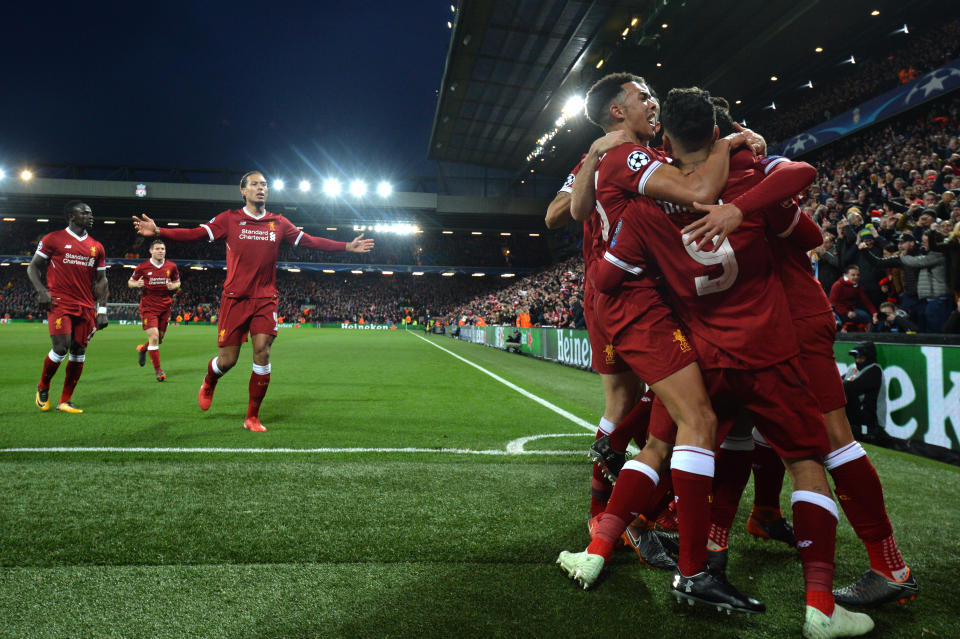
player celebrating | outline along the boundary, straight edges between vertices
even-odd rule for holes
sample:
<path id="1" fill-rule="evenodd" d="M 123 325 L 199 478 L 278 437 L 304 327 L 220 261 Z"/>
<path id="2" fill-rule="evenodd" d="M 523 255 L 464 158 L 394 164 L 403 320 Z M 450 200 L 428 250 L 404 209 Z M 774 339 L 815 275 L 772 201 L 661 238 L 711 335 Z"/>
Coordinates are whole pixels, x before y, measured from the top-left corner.
<path id="1" fill-rule="evenodd" d="M 328 251 L 370 252 L 375 242 L 360 235 L 350 242 L 339 242 L 311 236 L 299 230 L 283 216 L 266 211 L 267 180 L 260 171 L 250 171 L 241 178 L 240 187 L 243 207 L 222 212 L 207 223 L 191 229 L 158 228 L 154 221 L 145 215 L 141 217 L 133 216 L 134 227 L 140 235 L 176 241 L 196 241 L 206 237 L 211 242 L 224 239 L 227 245 L 227 276 L 224 285 L 218 321 L 218 355 L 210 361 L 197 399 L 201 410 L 209 409 L 218 380 L 235 365 L 242 345 L 250 334 L 253 346 L 253 370 L 249 382 L 249 401 L 243 427 L 254 432 L 265 432 L 266 428 L 259 421 L 259 410 L 270 380 L 270 348 L 277 334 L 277 305 L 276 268 L 278 252 L 282 243 Z"/>
<path id="2" fill-rule="evenodd" d="M 36 291 L 40 307 L 47 309 L 48 327 L 53 347 L 45 359 L 36 394 L 36 405 L 43 411 L 50 411 L 49 392 L 50 382 L 65 357 L 69 354 L 61 397 L 56 407 L 58 411 L 75 414 L 84 412 L 72 404 L 72 395 L 82 373 L 86 347 L 95 331 L 104 329 L 108 324 L 105 305 L 108 294 L 108 284 L 105 273 L 106 266 L 103 245 L 88 234 L 93 224 L 93 212 L 87 204 L 74 200 L 65 204 L 64 213 L 69 225 L 64 230 L 51 232 L 42 238 L 27 270 L 30 281 Z M 48 288 L 44 286 L 40 272 L 41 268 L 48 260 L 52 266 L 47 271 Z"/>
<path id="3" fill-rule="evenodd" d="M 139 354 L 138 362 L 141 367 L 145 365 L 145 361 L 148 354 L 153 365 L 157 381 L 161 382 L 165 380 L 166 376 L 160 365 L 159 346 L 162 342 L 167 328 L 172 302 L 171 293 L 180 289 L 181 284 L 177 265 L 165 259 L 166 247 L 162 239 L 157 238 L 150 243 L 151 258 L 137 266 L 128 282 L 129 288 L 141 288 L 143 292 L 139 306 L 142 328 L 147 333 L 148 343 L 136 346 Z"/>

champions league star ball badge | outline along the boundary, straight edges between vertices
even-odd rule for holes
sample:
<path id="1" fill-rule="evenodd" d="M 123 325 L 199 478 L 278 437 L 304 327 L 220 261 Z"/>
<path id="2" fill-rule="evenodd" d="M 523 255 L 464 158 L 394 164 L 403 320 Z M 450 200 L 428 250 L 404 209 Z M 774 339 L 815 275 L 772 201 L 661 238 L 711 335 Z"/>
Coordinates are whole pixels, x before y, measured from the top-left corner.
<path id="1" fill-rule="evenodd" d="M 635 150 L 627 157 L 627 166 L 633 171 L 637 171 L 648 164 L 650 160 L 646 154 L 638 150 Z"/>

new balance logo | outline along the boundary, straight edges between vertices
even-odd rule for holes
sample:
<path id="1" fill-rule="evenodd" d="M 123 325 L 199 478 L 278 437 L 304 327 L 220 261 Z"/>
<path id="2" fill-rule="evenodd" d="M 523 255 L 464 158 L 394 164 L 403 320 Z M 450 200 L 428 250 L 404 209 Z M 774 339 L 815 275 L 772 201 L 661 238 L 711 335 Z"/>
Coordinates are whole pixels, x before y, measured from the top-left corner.
<path id="1" fill-rule="evenodd" d="M 801 540 L 796 543 L 796 547 L 799 548 L 805 548 L 809 547 L 813 545 L 813 541 L 811 540 Z"/>

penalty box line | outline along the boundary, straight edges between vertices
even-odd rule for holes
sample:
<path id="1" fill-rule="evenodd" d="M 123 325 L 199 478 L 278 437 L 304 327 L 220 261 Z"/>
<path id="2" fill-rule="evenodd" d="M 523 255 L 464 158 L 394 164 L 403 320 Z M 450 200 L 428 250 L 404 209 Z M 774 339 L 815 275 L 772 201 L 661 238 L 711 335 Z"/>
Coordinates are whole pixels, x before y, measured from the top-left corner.
<path id="1" fill-rule="evenodd" d="M 595 432 L 597 428 L 597 424 L 592 424 L 573 414 L 501 377 L 477 364 L 424 337 L 414 333 L 409 333 L 440 350 L 473 367 L 504 385 L 570 421 L 588 430 Z"/>

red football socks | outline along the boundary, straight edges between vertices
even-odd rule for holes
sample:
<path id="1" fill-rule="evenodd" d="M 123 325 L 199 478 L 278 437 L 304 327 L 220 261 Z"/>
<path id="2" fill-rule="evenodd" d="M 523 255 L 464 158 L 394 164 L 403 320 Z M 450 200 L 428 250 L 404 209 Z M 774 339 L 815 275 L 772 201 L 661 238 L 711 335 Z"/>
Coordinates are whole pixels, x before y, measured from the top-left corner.
<path id="1" fill-rule="evenodd" d="M 84 365 L 84 361 L 74 361 L 70 360 L 67 364 L 65 371 L 65 375 L 64 384 L 60 400 L 60 403 L 70 401 L 75 388 L 81 376 Z"/>
<path id="2" fill-rule="evenodd" d="M 59 368 L 61 361 L 53 361 L 48 354 L 45 358 L 40 381 L 38 385 L 38 389 L 45 390 L 49 389 L 51 380 Z"/>
<path id="3" fill-rule="evenodd" d="M 829 617 L 833 614 L 834 602 L 832 592 L 834 569 L 834 556 L 837 518 L 836 506 L 831 498 L 808 491 L 794 491 L 793 496 L 793 513 L 795 533 L 803 567 L 807 605 L 815 607 Z"/>
<path id="4" fill-rule="evenodd" d="M 155 372 L 159 372 L 161 370 L 159 354 L 159 349 L 154 349 L 152 350 L 148 349 L 148 354 L 155 370 Z"/>
<path id="5" fill-rule="evenodd" d="M 269 373 L 263 375 L 253 372 L 251 375 L 248 388 L 249 392 L 248 410 L 246 416 L 247 418 L 254 417 L 258 417 L 261 403 L 266 394 L 270 379 Z"/>
<path id="6" fill-rule="evenodd" d="M 691 576 L 704 570 L 707 560 L 707 545 L 711 513 L 711 495 L 715 465 L 714 453 L 709 450 L 691 446 L 675 446 L 671 463 L 671 472 L 679 525 L 679 551 L 678 568 L 682 575 Z"/>

